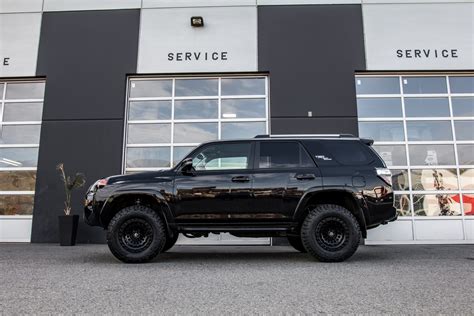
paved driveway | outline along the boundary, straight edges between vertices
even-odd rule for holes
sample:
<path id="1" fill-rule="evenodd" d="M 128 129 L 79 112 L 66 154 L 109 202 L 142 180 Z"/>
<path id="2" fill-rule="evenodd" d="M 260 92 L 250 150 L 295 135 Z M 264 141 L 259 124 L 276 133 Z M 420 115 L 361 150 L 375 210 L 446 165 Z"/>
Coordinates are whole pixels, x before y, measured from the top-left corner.
<path id="1" fill-rule="evenodd" d="M 387 246 L 362 246 L 349 261 L 342 263 L 320 263 L 287 247 L 233 247 L 177 246 L 151 263 L 138 265 L 121 264 L 114 259 L 105 245 L 81 245 L 74 247 L 60 247 L 55 245 L 21 244 L 0 244 L 0 314 L 35 313 L 100 313 L 209 314 L 354 313 L 375 313 L 474 314 L 474 249 L 473 245 Z"/>

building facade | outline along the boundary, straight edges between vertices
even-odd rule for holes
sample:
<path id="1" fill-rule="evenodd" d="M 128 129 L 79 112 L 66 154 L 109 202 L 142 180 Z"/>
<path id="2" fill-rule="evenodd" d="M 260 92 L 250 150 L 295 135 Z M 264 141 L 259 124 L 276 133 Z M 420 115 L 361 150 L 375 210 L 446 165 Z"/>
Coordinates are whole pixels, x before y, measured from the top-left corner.
<path id="1" fill-rule="evenodd" d="M 374 147 L 393 171 L 399 221 L 369 231 L 368 243 L 474 243 L 474 1 L 408 0 L 292 0 L 170 0 L 0 0 L 0 242 L 57 242 L 57 216 L 62 213 L 64 192 L 56 168 L 62 161 L 68 171 L 85 172 L 88 186 L 97 179 L 116 174 L 170 168 L 195 146 L 206 140 L 252 137 L 258 134 L 300 134 L 347 133 L 375 139 Z M 238 239 L 223 235 L 194 243 L 271 244 L 270 239 Z M 104 231 L 80 224 L 78 242 L 104 242 Z M 73 213 L 81 214 L 84 189 L 73 198 Z"/>

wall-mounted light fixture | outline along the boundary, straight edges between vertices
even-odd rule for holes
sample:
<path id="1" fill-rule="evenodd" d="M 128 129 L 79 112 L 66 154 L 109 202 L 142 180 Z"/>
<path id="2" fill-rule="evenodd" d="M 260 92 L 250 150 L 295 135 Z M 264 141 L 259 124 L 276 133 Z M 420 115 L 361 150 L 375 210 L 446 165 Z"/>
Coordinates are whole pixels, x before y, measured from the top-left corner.
<path id="1" fill-rule="evenodd" d="M 191 26 L 196 27 L 202 27 L 204 26 L 204 22 L 203 17 L 199 16 L 194 16 L 190 18 L 191 24 Z"/>

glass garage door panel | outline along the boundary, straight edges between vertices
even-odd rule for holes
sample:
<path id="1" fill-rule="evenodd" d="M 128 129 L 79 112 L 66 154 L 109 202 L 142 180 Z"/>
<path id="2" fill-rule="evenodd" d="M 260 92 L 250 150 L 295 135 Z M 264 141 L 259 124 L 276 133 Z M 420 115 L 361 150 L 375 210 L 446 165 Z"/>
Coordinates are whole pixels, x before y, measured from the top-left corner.
<path id="1" fill-rule="evenodd" d="M 389 75 L 366 75 L 356 76 L 359 135 L 375 139 L 374 147 L 392 171 L 395 194 L 395 206 L 400 217 L 395 226 L 401 229 L 380 229 L 387 232 L 386 240 L 423 240 L 424 236 L 435 236 L 441 240 L 455 236 L 463 236 L 465 240 L 470 235 L 465 232 L 474 219 L 474 126 L 474 75 L 409 75 L 401 76 Z M 440 233 L 424 231 L 431 226 Z M 376 233 L 377 240 L 381 240 L 381 235 Z M 448 231 L 462 227 L 461 231 Z M 435 227 L 428 223 L 436 223 Z"/>
<path id="2" fill-rule="evenodd" d="M 129 173 L 165 169 L 173 167 L 198 145 L 203 142 L 222 139 L 246 138 L 268 133 L 268 79 L 264 76 L 215 76 L 217 77 L 129 78 L 124 163 L 124 172 Z M 207 244 L 223 243 L 230 244 L 248 243 L 257 244 L 268 244 L 270 239 L 240 239 L 227 234 L 220 234 L 201 239 L 180 239 L 180 243 Z"/>

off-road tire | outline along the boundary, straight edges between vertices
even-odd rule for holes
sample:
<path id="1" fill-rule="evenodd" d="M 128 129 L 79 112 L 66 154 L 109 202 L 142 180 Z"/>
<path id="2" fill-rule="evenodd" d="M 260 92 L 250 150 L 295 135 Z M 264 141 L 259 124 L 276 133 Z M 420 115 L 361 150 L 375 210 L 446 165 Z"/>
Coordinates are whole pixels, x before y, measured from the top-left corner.
<path id="1" fill-rule="evenodd" d="M 172 248 L 176 243 L 178 239 L 179 235 L 179 234 L 175 232 L 172 237 L 168 235 L 166 241 L 165 245 L 161 252 L 165 252 Z"/>
<path id="2" fill-rule="evenodd" d="M 107 240 L 108 246 L 114 256 L 121 261 L 127 263 L 141 263 L 150 261 L 161 252 L 165 245 L 166 241 L 166 231 L 163 221 L 155 211 L 147 207 L 139 205 L 132 205 L 121 210 L 113 217 L 108 226 L 107 235 Z"/>
<path id="3" fill-rule="evenodd" d="M 298 251 L 304 253 L 308 252 L 307 251 L 304 247 L 303 242 L 302 244 L 301 236 L 287 236 L 288 241 L 291 246 Z"/>
<path id="4" fill-rule="evenodd" d="M 359 246 L 361 235 L 360 227 L 356 219 L 352 213 L 342 206 L 329 204 L 322 204 L 317 206 L 308 213 L 302 225 L 301 232 L 301 240 L 307 252 L 320 261 L 325 262 L 338 262 L 346 260 L 353 255 Z"/>

